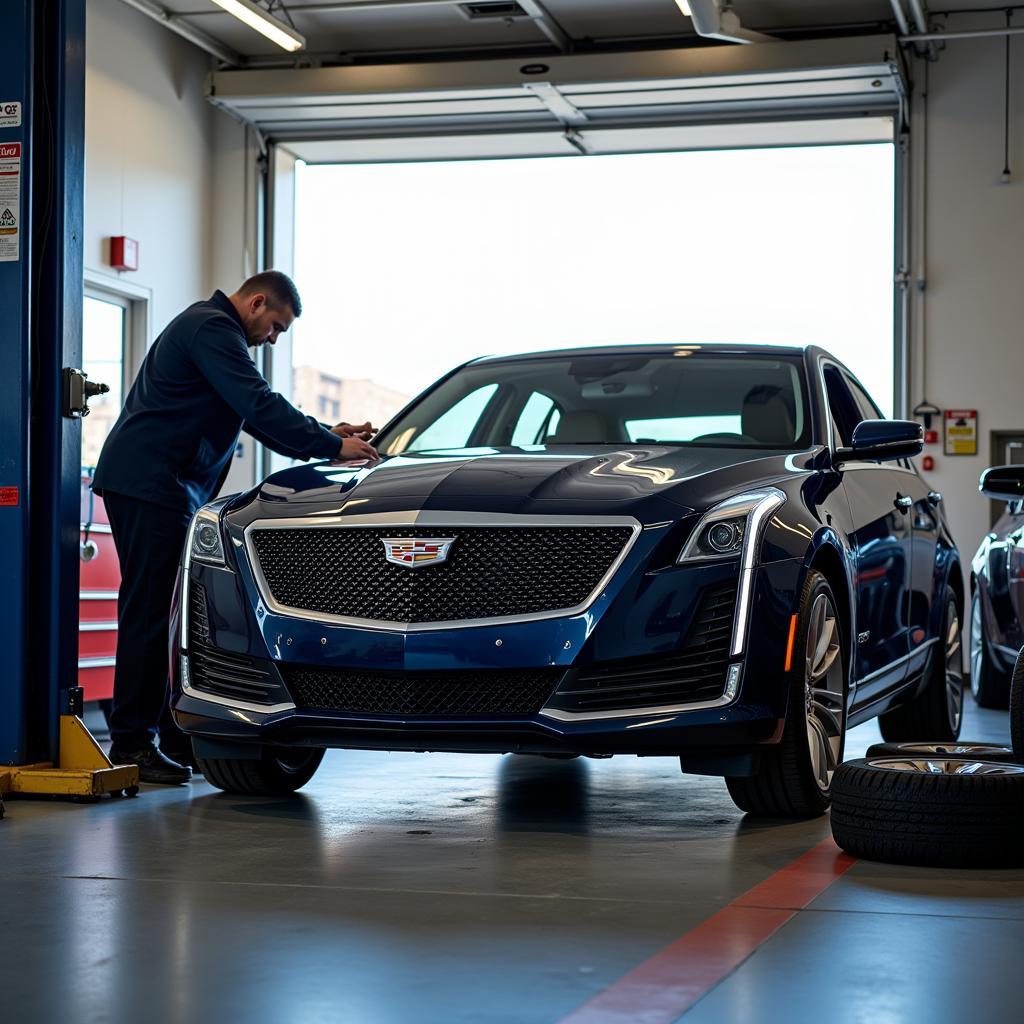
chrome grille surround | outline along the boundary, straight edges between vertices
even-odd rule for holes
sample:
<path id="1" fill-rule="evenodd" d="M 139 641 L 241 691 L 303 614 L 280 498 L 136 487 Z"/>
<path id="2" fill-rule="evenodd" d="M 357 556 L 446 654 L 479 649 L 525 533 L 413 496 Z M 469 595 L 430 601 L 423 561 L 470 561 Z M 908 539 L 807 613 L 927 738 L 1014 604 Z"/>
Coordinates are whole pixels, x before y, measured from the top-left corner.
<path id="1" fill-rule="evenodd" d="M 601 516 L 517 515 L 432 511 L 420 511 L 348 516 L 305 517 L 255 520 L 245 528 L 244 535 L 247 558 L 263 603 L 268 610 L 280 615 L 318 622 L 381 630 L 409 632 L 439 631 L 483 625 L 497 625 L 574 616 L 586 611 L 599 597 L 628 556 L 643 528 L 635 518 L 627 516 Z M 366 528 L 453 530 L 468 528 L 626 528 L 631 532 L 618 554 L 595 586 L 582 602 L 574 606 L 515 615 L 422 622 L 406 622 L 339 615 L 290 606 L 276 601 L 263 571 L 253 538 L 256 531 L 282 529 L 357 529 Z"/>

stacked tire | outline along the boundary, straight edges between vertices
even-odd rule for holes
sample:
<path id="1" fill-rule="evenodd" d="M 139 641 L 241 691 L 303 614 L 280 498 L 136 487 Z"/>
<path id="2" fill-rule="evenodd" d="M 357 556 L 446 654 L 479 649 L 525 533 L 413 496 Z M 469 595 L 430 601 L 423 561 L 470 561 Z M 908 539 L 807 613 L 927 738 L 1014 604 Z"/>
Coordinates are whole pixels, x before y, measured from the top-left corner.
<path id="1" fill-rule="evenodd" d="M 870 748 L 865 758 L 841 764 L 833 776 L 831 822 L 835 842 L 852 856 L 892 863 L 942 867 L 1014 867 L 1024 865 L 1024 651 L 1020 652 L 1011 682 L 1010 707 L 1012 748 L 959 742 L 884 743 Z"/>

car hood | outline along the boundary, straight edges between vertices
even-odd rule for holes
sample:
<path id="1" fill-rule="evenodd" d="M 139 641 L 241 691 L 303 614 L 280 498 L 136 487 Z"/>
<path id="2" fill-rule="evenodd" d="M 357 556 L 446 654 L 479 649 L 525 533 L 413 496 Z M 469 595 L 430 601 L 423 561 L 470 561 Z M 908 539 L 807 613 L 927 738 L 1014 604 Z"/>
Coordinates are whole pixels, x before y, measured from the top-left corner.
<path id="1" fill-rule="evenodd" d="M 704 508 L 744 488 L 758 485 L 802 469 L 812 453 L 791 454 L 708 447 L 564 445 L 531 448 L 463 449 L 389 457 L 371 466 L 358 463 L 322 463 L 294 467 L 271 475 L 256 491 L 261 512 L 274 515 L 353 514 L 411 510 L 480 511 L 514 514 L 565 513 L 570 503 L 579 514 L 594 505 L 597 513 L 633 514 L 644 521 L 659 515 L 673 517 Z"/>

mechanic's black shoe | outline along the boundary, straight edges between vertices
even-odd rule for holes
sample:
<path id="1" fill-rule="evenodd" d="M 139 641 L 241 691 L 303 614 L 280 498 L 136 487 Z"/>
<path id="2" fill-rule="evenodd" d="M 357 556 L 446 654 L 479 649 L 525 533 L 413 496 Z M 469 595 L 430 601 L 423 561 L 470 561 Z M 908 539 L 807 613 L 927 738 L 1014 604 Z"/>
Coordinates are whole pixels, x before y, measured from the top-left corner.
<path id="1" fill-rule="evenodd" d="M 154 746 L 149 746 L 139 751 L 131 752 L 120 751 L 114 748 L 110 750 L 109 759 L 114 765 L 133 764 L 138 765 L 140 782 L 167 785 L 179 785 L 189 782 L 192 776 L 191 768 L 180 764 L 172 760 Z"/>

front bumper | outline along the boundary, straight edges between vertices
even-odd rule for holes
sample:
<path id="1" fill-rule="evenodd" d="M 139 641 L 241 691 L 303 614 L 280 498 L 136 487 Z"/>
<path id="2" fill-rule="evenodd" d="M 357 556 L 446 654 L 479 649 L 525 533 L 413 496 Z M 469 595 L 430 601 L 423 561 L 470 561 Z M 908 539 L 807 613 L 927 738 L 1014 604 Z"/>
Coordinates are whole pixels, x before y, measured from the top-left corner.
<path id="1" fill-rule="evenodd" d="M 187 596 L 175 600 L 171 634 L 172 710 L 180 728 L 207 744 L 207 757 L 249 744 L 425 751 L 507 752 L 596 755 L 628 754 L 724 757 L 746 753 L 778 741 L 786 709 L 785 642 L 803 573 L 799 558 L 759 566 L 753 577 L 743 655 L 731 658 L 739 673 L 734 694 L 715 701 L 625 709 L 595 716 L 554 713 L 549 706 L 525 717 L 356 714 L 296 707 L 289 695 L 269 706 L 218 697 L 192 688 L 182 677 L 183 640 L 187 646 L 188 628 L 181 615 L 190 587 L 200 583 L 210 600 L 209 642 L 216 648 L 245 655 L 273 671 L 294 664 L 409 673 L 425 671 L 543 667 L 567 672 L 631 657 L 671 656 L 688 634 L 703 593 L 736 577 L 735 565 L 675 566 L 652 572 L 623 573 L 585 613 L 563 618 L 422 632 L 382 631 L 290 618 L 265 609 L 243 559 L 234 568 L 217 568 L 193 562 L 177 585 Z"/>

